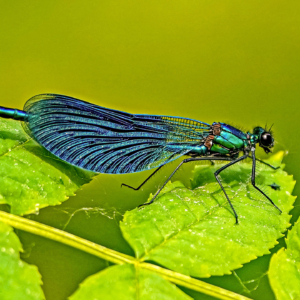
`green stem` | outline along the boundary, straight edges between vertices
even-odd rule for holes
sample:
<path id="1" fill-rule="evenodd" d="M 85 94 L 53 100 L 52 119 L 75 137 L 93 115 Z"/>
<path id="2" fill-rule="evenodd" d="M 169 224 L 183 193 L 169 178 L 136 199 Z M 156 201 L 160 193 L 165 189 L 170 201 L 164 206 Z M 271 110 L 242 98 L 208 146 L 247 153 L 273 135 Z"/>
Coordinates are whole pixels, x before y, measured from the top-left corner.
<path id="1" fill-rule="evenodd" d="M 34 234 L 60 242 L 88 253 L 116 264 L 124 264 L 128 263 L 137 265 L 138 263 L 142 268 L 150 270 L 160 275 L 164 278 L 178 285 L 224 300 L 249 300 L 249 298 L 243 296 L 227 290 L 209 284 L 182 274 L 147 263 L 141 263 L 135 258 L 107 248 L 69 233 L 25 218 L 1 211 L 0 212 L 0 221 L 18 229 Z"/>
<path id="2" fill-rule="evenodd" d="M 141 263 L 139 267 L 150 270 L 158 274 L 165 279 L 170 281 L 176 284 L 202 293 L 208 295 L 215 297 L 215 298 L 227 300 L 227 299 L 250 300 L 250 298 L 246 297 L 224 289 L 204 282 L 182 274 L 147 263 Z"/>
<path id="3" fill-rule="evenodd" d="M 60 242 L 67 245 L 78 249 L 101 258 L 109 261 L 116 264 L 123 264 L 128 263 L 135 264 L 136 259 L 131 256 L 123 254 L 79 237 L 61 230 L 52 227 L 44 224 L 11 214 L 6 212 L 0 211 L 0 221 L 10 225 L 15 228 L 50 239 L 56 241 Z"/>

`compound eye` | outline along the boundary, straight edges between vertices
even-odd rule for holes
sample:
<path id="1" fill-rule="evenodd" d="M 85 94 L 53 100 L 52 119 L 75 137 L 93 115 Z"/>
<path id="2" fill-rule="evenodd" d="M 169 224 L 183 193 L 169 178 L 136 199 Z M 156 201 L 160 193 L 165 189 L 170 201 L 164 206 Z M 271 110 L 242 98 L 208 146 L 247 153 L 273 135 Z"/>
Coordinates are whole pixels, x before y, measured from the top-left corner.
<path id="1" fill-rule="evenodd" d="M 273 142 L 273 141 L 272 137 L 270 133 L 265 132 L 265 134 L 264 132 L 261 136 L 261 141 L 260 141 L 263 146 L 268 147 L 272 146 Z"/>

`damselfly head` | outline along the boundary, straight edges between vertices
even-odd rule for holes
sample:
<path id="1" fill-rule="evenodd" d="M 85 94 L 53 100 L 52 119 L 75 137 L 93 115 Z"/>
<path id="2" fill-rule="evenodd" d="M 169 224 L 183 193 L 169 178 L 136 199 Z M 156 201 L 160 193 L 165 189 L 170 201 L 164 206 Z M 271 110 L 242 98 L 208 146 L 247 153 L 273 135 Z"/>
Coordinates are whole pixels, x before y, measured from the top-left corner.
<path id="1" fill-rule="evenodd" d="M 272 134 L 270 130 L 268 131 L 265 129 L 261 127 L 255 127 L 253 131 L 253 134 L 257 136 L 258 140 L 259 146 L 263 148 L 266 153 L 267 153 L 271 152 L 270 147 L 271 149 L 274 145 L 274 140 L 272 136 Z"/>

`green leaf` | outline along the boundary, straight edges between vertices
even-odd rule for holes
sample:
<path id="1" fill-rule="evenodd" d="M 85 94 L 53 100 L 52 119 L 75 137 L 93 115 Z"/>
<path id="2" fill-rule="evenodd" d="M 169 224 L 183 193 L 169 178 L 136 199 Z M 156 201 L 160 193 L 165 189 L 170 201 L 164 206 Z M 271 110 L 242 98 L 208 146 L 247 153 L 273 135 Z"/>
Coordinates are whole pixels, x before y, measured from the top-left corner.
<path id="1" fill-rule="evenodd" d="M 141 209 L 135 209 L 125 214 L 121 227 L 124 237 L 133 248 L 137 257 L 141 261 L 151 260 L 180 273 L 198 277 L 208 277 L 212 275 L 230 274 L 231 270 L 242 267 L 242 264 L 268 253 L 289 225 L 290 216 L 288 214 L 295 199 L 291 194 L 295 183 L 289 175 L 281 169 L 275 171 L 271 168 L 262 164 L 258 164 L 259 173 L 256 178 L 257 185 L 264 185 L 264 190 L 282 210 L 282 214 L 259 193 L 252 188 L 250 180 L 252 164 L 248 161 L 222 172 L 222 180 L 239 217 L 239 225 L 235 225 L 235 219 L 231 209 L 216 181 L 213 173 L 221 165 L 209 166 L 201 165 L 196 168 L 192 182 L 193 190 L 188 189 L 177 183 L 166 185 L 169 191 L 157 198 L 154 203 Z M 279 152 L 267 161 L 279 165 L 283 157 L 283 152 Z M 274 182 L 280 186 L 280 190 L 274 190 L 271 186 Z"/>
<path id="2" fill-rule="evenodd" d="M 45 299 L 43 292 L 40 286 L 42 283 L 40 274 L 35 266 L 29 265 L 20 260 L 19 253 L 22 249 L 21 245 L 18 238 L 13 231 L 11 227 L 1 222 L 0 223 L 0 300 L 7 300 L 17 299 L 28 300 L 34 300 Z"/>
<path id="3" fill-rule="evenodd" d="M 11 120 L 1 119 L 0 122 L 0 204 L 9 203 L 12 214 L 29 214 L 49 205 L 57 205 L 66 200 L 82 185 L 89 182 L 95 173 L 84 171 L 58 159 L 27 136 L 21 126 L 20 122 Z"/>
<path id="4" fill-rule="evenodd" d="M 146 300 L 162 299 L 167 300 L 191 300 L 191 298 L 185 294 L 179 289 L 177 287 L 153 272 L 139 268 L 138 264 L 134 265 L 125 264 L 125 265 L 114 266 L 108 268 L 103 271 L 91 276 L 84 281 L 79 288 L 70 298 L 70 300 L 82 300 L 91 299 L 95 300 L 110 299 L 114 300 L 118 299 L 127 300 L 133 300 L 137 299 Z"/>
<path id="5" fill-rule="evenodd" d="M 289 232 L 286 241 L 287 249 L 282 248 L 276 253 L 272 257 L 270 262 L 269 273 L 269 278 L 271 286 L 275 294 L 276 299 L 283 300 L 296 299 L 300 299 L 300 219 L 298 219 L 293 228 Z"/>

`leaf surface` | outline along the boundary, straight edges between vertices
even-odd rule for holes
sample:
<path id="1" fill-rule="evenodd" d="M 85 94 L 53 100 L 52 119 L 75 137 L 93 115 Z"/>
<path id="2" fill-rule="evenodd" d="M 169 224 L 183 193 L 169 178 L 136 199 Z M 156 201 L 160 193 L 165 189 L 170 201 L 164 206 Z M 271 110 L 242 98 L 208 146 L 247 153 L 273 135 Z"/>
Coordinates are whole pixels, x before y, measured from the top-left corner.
<path id="1" fill-rule="evenodd" d="M 66 200 L 82 185 L 89 182 L 95 173 L 85 171 L 75 167 L 58 159 L 27 136 L 22 127 L 20 122 L 4 119 L 0 119 L 0 204 L 6 203 L 10 205 L 11 213 L 16 214 L 29 214 L 49 205 L 57 205 Z"/>
<path id="2" fill-rule="evenodd" d="M 110 267 L 103 271 L 91 276 L 84 281 L 79 288 L 70 298 L 70 300 L 82 300 L 91 299 L 96 300 L 101 299 L 114 300 L 118 299 L 127 300 L 134 300 L 138 299 L 143 300 L 157 300 L 161 299 L 168 300 L 190 300 L 192 299 L 174 285 L 153 272 L 139 268 L 137 263 L 136 266 L 127 264 Z"/>
<path id="3" fill-rule="evenodd" d="M 267 166 L 259 164 L 260 173 L 256 176 L 257 185 L 264 185 L 264 190 L 283 212 L 282 214 L 266 199 L 252 188 L 250 180 L 252 166 L 251 162 L 245 162 L 228 169 L 222 173 L 222 180 L 234 207 L 239 217 L 239 225 L 235 225 L 235 219 L 227 201 L 215 180 L 213 173 L 221 165 L 209 166 L 201 165 L 196 167 L 192 181 L 193 190 L 186 188 L 181 184 L 176 182 L 167 185 L 167 191 L 156 199 L 154 203 L 141 209 L 135 209 L 125 214 L 121 227 L 124 237 L 133 248 L 137 257 L 142 261 L 150 260 L 181 273 L 198 277 L 208 277 L 212 275 L 230 274 L 233 269 L 240 268 L 242 264 L 268 253 L 289 225 L 290 216 L 288 214 L 295 199 L 291 194 L 295 183 L 292 177 L 281 169 L 274 170 Z M 269 159 L 268 163 L 280 165 L 284 152 L 280 152 Z M 281 187 L 278 191 L 270 187 L 275 183 Z"/>
<path id="4" fill-rule="evenodd" d="M 289 300 L 300 299 L 300 218 L 297 222 L 289 232 L 286 241 L 287 247 L 286 249 L 282 248 L 276 253 L 272 257 L 270 262 L 269 273 L 269 278 L 272 289 L 275 293 L 276 299 L 281 300 Z"/>
<path id="5" fill-rule="evenodd" d="M 43 292 L 40 285 L 42 284 L 41 277 L 36 267 L 23 262 L 19 257 L 19 253 L 22 249 L 19 239 L 13 231 L 11 227 L 1 222 L 0 223 L 0 299 L 3 300 L 19 299 L 26 300 L 34 300 L 45 299 Z"/>

